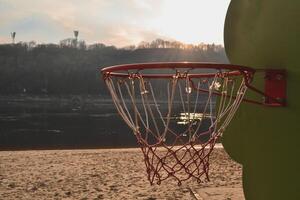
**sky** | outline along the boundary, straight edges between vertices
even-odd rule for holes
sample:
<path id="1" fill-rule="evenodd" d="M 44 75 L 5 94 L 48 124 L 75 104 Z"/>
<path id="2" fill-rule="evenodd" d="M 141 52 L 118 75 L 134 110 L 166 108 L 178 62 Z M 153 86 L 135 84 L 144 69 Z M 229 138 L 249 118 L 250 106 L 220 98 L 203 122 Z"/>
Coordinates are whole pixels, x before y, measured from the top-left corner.
<path id="1" fill-rule="evenodd" d="M 39 43 L 59 43 L 60 40 L 73 37 L 73 30 L 79 30 L 79 39 L 84 40 L 89 44 L 94 43 L 103 43 L 107 45 L 114 45 L 118 47 L 122 47 L 130 45 L 136 45 L 142 41 L 151 41 L 159 38 L 169 40 L 174 40 L 189 44 L 208 43 L 223 44 L 223 28 L 226 13 L 230 0 L 0 0 L 0 43 L 7 43 L 11 42 L 10 32 L 16 32 L 16 42 L 22 41 L 26 42 L 34 40 Z"/>

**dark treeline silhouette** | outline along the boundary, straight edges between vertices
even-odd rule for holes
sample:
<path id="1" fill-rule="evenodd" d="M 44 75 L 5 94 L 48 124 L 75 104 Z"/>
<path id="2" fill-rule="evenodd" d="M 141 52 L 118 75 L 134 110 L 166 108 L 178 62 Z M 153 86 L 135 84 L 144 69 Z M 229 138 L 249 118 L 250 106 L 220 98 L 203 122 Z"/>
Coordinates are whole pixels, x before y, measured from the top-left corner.
<path id="1" fill-rule="evenodd" d="M 83 41 L 78 41 L 71 38 L 61 40 L 60 44 L 37 44 L 34 42 L 22 42 L 15 44 L 4 44 L 0 45 L 0 93 L 3 95 L 10 95 L 23 93 L 36 95 L 45 94 L 49 95 L 88 94 L 100 94 L 106 97 L 107 93 L 103 81 L 99 80 L 101 77 L 98 69 L 104 67 L 117 64 L 147 62 L 169 62 L 173 61 L 214 62 L 219 62 L 224 63 L 228 62 L 225 54 L 224 49 L 221 45 L 209 44 L 189 45 L 174 41 L 167 41 L 160 39 L 155 40 L 151 42 L 142 42 L 136 46 L 129 46 L 121 48 L 117 48 L 114 46 L 109 46 L 100 43 L 96 44 L 88 45 Z"/>

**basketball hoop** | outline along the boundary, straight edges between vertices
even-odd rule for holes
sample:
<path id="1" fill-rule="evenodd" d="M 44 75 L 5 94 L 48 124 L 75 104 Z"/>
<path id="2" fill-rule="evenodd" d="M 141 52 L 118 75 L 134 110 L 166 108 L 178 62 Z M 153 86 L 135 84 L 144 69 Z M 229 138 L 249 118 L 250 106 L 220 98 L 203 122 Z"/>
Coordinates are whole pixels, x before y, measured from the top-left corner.
<path id="1" fill-rule="evenodd" d="M 242 66 L 208 63 L 195 63 L 182 62 L 178 63 L 155 63 L 120 65 L 102 69 L 103 77 L 118 112 L 125 122 L 133 131 L 142 150 L 149 182 L 159 184 L 164 180 L 171 178 L 176 179 L 179 185 L 184 181 L 193 178 L 200 182 L 204 179 L 209 180 L 208 172 L 210 155 L 218 139 L 223 133 L 235 114 L 255 73 L 254 69 Z"/>

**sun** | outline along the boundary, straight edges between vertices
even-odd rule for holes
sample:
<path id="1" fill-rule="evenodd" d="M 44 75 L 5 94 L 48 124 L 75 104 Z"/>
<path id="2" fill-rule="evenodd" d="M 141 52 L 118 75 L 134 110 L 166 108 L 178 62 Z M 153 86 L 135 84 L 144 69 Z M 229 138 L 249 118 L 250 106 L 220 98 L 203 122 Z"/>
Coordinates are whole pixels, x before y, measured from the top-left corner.
<path id="1" fill-rule="evenodd" d="M 225 18 L 228 1 L 210 0 L 211 1 L 203 0 L 165 0 L 162 5 L 162 9 L 158 15 L 152 23 L 156 30 L 158 32 L 162 35 L 185 43 L 195 44 L 203 42 L 212 43 L 223 43 L 223 25 Z"/>
<path id="2" fill-rule="evenodd" d="M 161 32 L 166 35 L 173 38 L 186 43 L 195 43 L 199 41 L 199 35 L 202 29 L 199 24 L 195 24 L 195 21 L 199 21 L 199 19 L 195 19 L 195 17 L 199 16 L 196 11 L 197 11 L 197 7 L 200 8 L 200 3 L 196 1 L 192 4 L 188 4 L 183 1 L 173 1 L 173 3 L 168 3 L 168 5 L 165 5 L 165 11 L 161 17 Z"/>

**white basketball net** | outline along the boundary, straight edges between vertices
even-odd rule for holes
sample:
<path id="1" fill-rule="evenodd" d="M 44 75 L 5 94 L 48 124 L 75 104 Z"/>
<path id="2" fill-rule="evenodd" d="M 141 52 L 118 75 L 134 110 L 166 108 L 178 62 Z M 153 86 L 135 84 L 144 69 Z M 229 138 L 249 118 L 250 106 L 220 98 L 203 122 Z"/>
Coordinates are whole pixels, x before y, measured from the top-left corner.
<path id="1" fill-rule="evenodd" d="M 242 100 L 247 89 L 243 76 L 234 76 L 230 77 L 227 72 L 217 71 L 213 77 L 209 78 L 191 78 L 188 71 L 182 72 L 176 71 L 171 78 L 157 79 L 144 77 L 142 71 L 132 73 L 128 72 L 128 77 L 120 77 L 107 75 L 105 81 L 118 112 L 125 122 L 133 131 L 137 138 L 145 157 L 145 163 L 147 168 L 148 178 L 151 184 L 156 180 L 158 184 L 167 178 L 174 177 L 180 185 L 182 181 L 192 177 L 196 178 L 200 183 L 200 177 L 205 173 L 208 180 L 209 156 L 219 136 L 221 136 L 232 119 Z"/>

